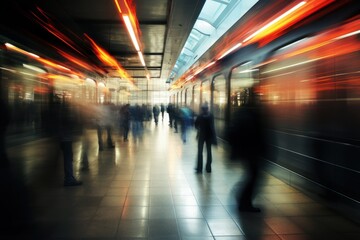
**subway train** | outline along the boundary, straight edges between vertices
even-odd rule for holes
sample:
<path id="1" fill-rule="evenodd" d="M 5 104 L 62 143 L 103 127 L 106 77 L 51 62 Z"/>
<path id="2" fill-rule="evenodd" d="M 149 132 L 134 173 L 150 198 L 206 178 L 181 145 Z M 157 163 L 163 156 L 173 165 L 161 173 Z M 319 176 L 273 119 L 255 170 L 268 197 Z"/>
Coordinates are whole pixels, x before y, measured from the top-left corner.
<path id="1" fill-rule="evenodd" d="M 225 141 L 225 132 L 234 111 L 241 107 L 250 89 L 255 89 L 266 112 L 269 123 L 270 145 L 274 153 L 267 161 L 270 172 L 291 185 L 302 188 L 315 196 L 346 207 L 335 207 L 339 210 L 350 212 L 352 216 L 359 213 L 360 203 L 360 163 L 360 27 L 359 3 L 343 0 L 343 5 L 336 1 L 329 8 L 307 17 L 296 23 L 289 30 L 273 35 L 266 35 L 250 44 L 245 44 L 225 57 L 219 58 L 229 39 L 241 39 L 241 35 L 250 29 L 249 24 L 252 20 L 261 18 L 263 12 L 250 12 L 245 16 L 246 22 L 239 22 L 230 35 L 210 50 L 210 54 L 204 53 L 212 63 L 196 64 L 203 67 L 191 69 L 175 82 L 171 90 L 170 102 L 178 106 L 189 106 L 197 114 L 201 105 L 208 101 L 215 118 L 217 135 Z"/>
<path id="2" fill-rule="evenodd" d="M 128 95 L 121 90 L 116 90 L 109 79 L 106 86 L 103 79 L 85 77 L 81 73 L 72 71 L 45 57 L 39 57 L 27 47 L 10 39 L 0 34 L 0 82 L 1 96 L 10 108 L 10 123 L 7 128 L 7 134 L 15 138 L 19 139 L 30 135 L 35 136 L 53 134 L 56 121 L 55 108 L 63 102 L 69 100 L 88 105 L 108 102 L 120 104 L 128 102 Z"/>

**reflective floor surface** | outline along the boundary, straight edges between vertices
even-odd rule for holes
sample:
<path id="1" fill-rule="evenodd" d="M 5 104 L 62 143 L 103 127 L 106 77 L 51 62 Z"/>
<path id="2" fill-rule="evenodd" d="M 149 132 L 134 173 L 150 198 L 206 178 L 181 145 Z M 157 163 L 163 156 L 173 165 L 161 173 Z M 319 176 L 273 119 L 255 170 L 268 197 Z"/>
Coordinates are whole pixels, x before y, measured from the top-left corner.
<path id="1" fill-rule="evenodd" d="M 10 173 L 4 173 L 2 182 L 7 190 L 2 189 L 6 200 L 1 209 L 11 213 L 8 222 L 13 223 L 13 230 L 1 232 L 0 239 L 104 239 L 193 240 L 261 240 L 360 239 L 360 226 L 330 209 L 318 201 L 264 172 L 255 203 L 262 211 L 258 213 L 238 213 L 235 196 L 242 184 L 243 168 L 240 162 L 232 162 L 227 159 L 225 150 L 221 145 L 213 149 L 213 173 L 196 174 L 194 171 L 197 148 L 194 129 L 189 132 L 185 145 L 178 134 L 165 122 L 160 122 L 157 127 L 152 123 L 147 123 L 142 136 L 136 140 L 131 134 L 128 142 L 123 141 L 118 132 L 114 132 L 115 148 L 106 148 L 102 152 L 98 152 L 96 130 L 87 130 L 87 137 L 91 143 L 88 151 L 89 170 L 81 170 L 81 141 L 74 142 L 74 163 L 76 176 L 83 181 L 83 186 L 63 187 L 63 170 L 62 155 L 55 141 L 45 138 L 9 148 L 8 153 L 12 162 Z"/>

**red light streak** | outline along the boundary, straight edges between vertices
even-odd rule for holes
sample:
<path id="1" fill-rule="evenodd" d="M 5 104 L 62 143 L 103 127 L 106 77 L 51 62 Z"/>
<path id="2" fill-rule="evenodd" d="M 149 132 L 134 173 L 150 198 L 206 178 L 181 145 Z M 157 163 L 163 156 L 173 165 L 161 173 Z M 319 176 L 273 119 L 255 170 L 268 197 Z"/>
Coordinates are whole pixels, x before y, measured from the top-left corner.
<path id="1" fill-rule="evenodd" d="M 54 36 L 71 48 L 71 49 L 84 56 L 84 54 L 83 54 L 78 50 L 79 48 L 72 39 L 69 38 L 69 37 L 58 30 L 58 26 L 53 22 L 49 16 L 47 16 L 46 12 L 41 9 L 42 8 L 37 7 L 38 12 L 39 10 L 39 15 L 33 12 L 34 13 L 32 13 L 35 18 L 35 19 L 40 25 Z"/>
<path id="2" fill-rule="evenodd" d="M 89 37 L 89 36 L 85 34 L 86 38 L 87 37 L 91 44 L 96 55 L 99 59 L 101 61 L 106 65 L 111 67 L 116 68 L 117 72 L 119 73 L 120 77 L 124 78 L 130 82 L 133 86 L 135 86 L 134 81 L 131 77 L 120 64 L 121 63 L 118 63 L 116 59 L 113 57 L 105 50 L 96 44 L 94 40 Z"/>

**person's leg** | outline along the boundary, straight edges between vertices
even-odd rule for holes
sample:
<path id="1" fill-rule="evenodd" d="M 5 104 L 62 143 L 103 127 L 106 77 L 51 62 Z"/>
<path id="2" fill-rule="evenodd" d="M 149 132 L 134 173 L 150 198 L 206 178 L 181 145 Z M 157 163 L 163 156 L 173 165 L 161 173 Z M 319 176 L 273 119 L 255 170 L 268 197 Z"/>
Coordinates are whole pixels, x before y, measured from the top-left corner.
<path id="1" fill-rule="evenodd" d="M 184 122 L 184 120 L 181 125 L 181 135 L 183 143 L 186 143 L 186 126 Z"/>
<path id="2" fill-rule="evenodd" d="M 174 125 L 175 133 L 179 132 L 178 131 L 177 124 L 177 120 L 178 119 L 174 118 Z"/>
<path id="3" fill-rule="evenodd" d="M 129 125 L 130 124 L 126 124 L 124 127 L 124 140 L 127 141 L 128 139 Z"/>
<path id="4" fill-rule="evenodd" d="M 81 181 L 77 181 L 73 175 L 73 158 L 72 141 L 65 141 L 61 142 L 61 147 L 63 152 L 64 166 L 64 186 L 75 186 L 80 185 L 83 183 Z"/>
<path id="5" fill-rule="evenodd" d="M 98 142 L 99 146 L 99 150 L 102 151 L 103 149 L 103 145 L 102 132 L 102 128 L 98 123 L 97 128 Z"/>
<path id="6" fill-rule="evenodd" d="M 6 148 L 5 137 L 5 133 L 1 133 L 0 138 L 0 169 L 3 168 L 8 168 L 10 166 L 9 161 L 7 155 Z"/>
<path id="7" fill-rule="evenodd" d="M 88 134 L 86 130 L 85 129 L 82 138 L 82 146 L 81 169 L 84 170 L 88 170 L 89 168 L 88 154 L 89 144 L 89 136 L 86 134 Z"/>
<path id="8" fill-rule="evenodd" d="M 107 143 L 108 147 L 109 147 L 113 148 L 114 146 L 112 138 L 112 133 L 111 129 L 112 130 L 110 125 L 108 125 L 106 126 L 107 134 Z"/>
<path id="9" fill-rule="evenodd" d="M 239 209 L 243 211 L 249 211 L 258 212 L 261 210 L 259 209 L 254 207 L 252 203 L 254 197 L 254 193 L 256 185 L 258 179 L 259 171 L 258 165 L 256 161 L 256 159 L 248 159 L 246 163 L 247 163 L 246 169 L 247 173 L 246 178 L 243 189 L 241 192 L 239 200 Z"/>
<path id="10" fill-rule="evenodd" d="M 202 172 L 203 164 L 203 153 L 204 139 L 200 139 L 199 137 L 198 142 L 198 149 L 197 164 L 196 171 L 197 173 L 201 173 Z"/>
<path id="11" fill-rule="evenodd" d="M 211 140 L 209 139 L 206 140 L 207 156 L 206 171 L 209 172 L 213 171 L 212 170 L 211 166 L 212 162 L 212 157 L 211 144 Z"/>
<path id="12" fill-rule="evenodd" d="M 73 165 L 72 161 L 73 161 L 72 142 L 70 141 L 64 141 L 62 142 L 61 143 L 61 147 L 63 152 L 64 170 L 64 178 L 65 182 L 72 181 L 74 180 L 73 173 Z"/>

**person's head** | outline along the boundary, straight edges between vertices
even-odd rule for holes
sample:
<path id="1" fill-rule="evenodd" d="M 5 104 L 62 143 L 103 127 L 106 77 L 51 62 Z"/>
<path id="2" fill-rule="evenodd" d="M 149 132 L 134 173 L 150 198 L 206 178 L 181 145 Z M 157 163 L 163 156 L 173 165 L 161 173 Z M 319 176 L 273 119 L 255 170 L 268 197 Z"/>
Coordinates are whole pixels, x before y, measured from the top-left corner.
<path id="1" fill-rule="evenodd" d="M 209 112 L 209 107 L 206 101 L 203 105 L 202 103 L 201 109 L 201 113 L 205 113 L 205 114 Z"/>

